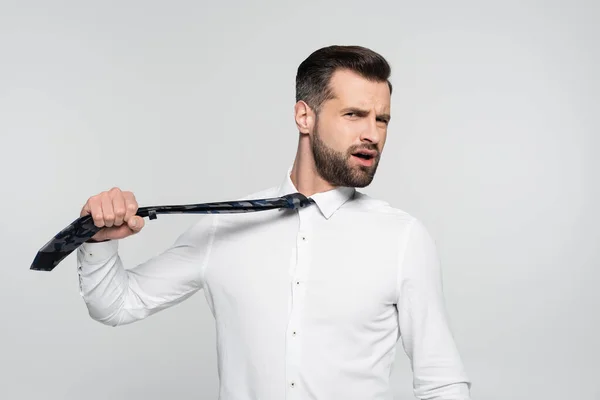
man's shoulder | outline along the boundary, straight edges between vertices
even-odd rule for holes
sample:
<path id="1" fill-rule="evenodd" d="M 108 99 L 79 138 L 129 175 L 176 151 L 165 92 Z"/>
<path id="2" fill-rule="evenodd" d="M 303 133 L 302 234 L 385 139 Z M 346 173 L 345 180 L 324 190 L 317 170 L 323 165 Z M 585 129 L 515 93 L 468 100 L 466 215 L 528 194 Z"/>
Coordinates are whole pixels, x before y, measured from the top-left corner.
<path id="1" fill-rule="evenodd" d="M 345 209 L 352 212 L 361 212 L 370 214 L 372 216 L 380 216 L 383 218 L 388 218 L 392 221 L 399 222 L 403 224 L 410 224 L 416 221 L 416 217 L 406 210 L 400 207 L 391 205 L 389 201 L 379 198 L 373 196 L 360 191 L 356 190 L 352 201 L 347 203 Z"/>
<path id="2" fill-rule="evenodd" d="M 352 201 L 347 203 L 344 208 L 346 211 L 357 213 L 351 217 L 354 217 L 360 213 L 363 213 L 367 220 L 376 225 L 379 232 L 388 234 L 391 232 L 399 233 L 403 238 L 407 235 L 412 235 L 418 238 L 423 239 L 431 240 L 431 234 L 424 221 L 415 215 L 400 207 L 392 206 L 388 201 L 368 195 L 357 190 Z"/>

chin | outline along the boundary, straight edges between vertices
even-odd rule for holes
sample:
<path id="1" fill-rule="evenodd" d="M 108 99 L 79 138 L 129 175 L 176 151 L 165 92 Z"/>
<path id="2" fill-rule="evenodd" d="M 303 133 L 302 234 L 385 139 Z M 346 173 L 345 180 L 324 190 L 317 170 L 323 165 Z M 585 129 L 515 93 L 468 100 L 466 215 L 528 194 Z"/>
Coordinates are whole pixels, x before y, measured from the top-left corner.
<path id="1" fill-rule="evenodd" d="M 360 182 L 355 182 L 356 184 L 352 186 L 354 187 L 357 188 L 363 188 L 368 186 L 372 183 L 372 179 L 367 179 L 369 180 L 358 181 Z"/>
<path id="2" fill-rule="evenodd" d="M 367 167 L 359 166 L 354 172 L 349 186 L 355 187 L 357 188 L 361 188 L 369 186 L 372 182 L 374 178 L 375 172 L 375 168 L 371 167 Z"/>

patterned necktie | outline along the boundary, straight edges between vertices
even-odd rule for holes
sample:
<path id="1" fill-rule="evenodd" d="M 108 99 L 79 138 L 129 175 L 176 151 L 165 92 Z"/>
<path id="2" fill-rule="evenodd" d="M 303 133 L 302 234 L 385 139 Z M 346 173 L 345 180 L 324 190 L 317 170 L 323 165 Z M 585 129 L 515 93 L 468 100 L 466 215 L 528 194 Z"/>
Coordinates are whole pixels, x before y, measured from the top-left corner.
<path id="1" fill-rule="evenodd" d="M 252 212 L 278 209 L 288 209 L 295 210 L 314 203 L 314 200 L 299 193 L 295 193 L 279 197 L 262 199 L 230 201 L 184 205 L 151 206 L 138 208 L 136 215 L 153 220 L 157 218 L 157 214 L 171 214 L 180 213 L 203 214 Z M 95 225 L 91 216 L 87 215 L 77 219 L 57 234 L 39 250 L 30 268 L 31 270 L 46 271 L 51 271 L 65 258 L 82 244 L 90 239 L 101 229 Z"/>

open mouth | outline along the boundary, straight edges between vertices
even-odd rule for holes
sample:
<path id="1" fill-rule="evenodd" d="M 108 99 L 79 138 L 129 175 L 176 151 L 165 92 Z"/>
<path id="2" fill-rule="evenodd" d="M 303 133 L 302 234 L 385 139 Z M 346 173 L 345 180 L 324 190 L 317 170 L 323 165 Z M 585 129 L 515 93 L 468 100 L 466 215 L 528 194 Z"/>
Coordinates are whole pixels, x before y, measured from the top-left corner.
<path id="1" fill-rule="evenodd" d="M 377 155 L 377 151 L 365 150 L 361 150 L 353 154 L 353 157 L 354 155 L 356 161 L 360 165 L 364 166 L 365 167 L 372 167 L 375 163 L 375 159 Z"/>
<path id="2" fill-rule="evenodd" d="M 376 155 L 377 154 L 375 151 L 367 150 L 362 150 L 355 153 L 353 153 L 353 155 L 361 159 L 365 160 L 369 160 L 373 159 Z"/>

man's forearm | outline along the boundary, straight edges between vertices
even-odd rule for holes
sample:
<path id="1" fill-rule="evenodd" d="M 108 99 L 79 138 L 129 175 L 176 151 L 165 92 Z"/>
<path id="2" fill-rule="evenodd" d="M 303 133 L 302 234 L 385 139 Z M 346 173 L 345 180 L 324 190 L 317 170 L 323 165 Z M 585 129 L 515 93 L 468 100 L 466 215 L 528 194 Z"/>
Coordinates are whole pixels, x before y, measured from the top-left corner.
<path id="1" fill-rule="evenodd" d="M 118 252 L 118 241 L 95 242 L 85 243 L 77 249 L 77 262 L 81 295 L 92 318 L 106 325 L 115 326 L 137 320 L 132 314 L 128 313 L 126 309 L 131 309 L 132 296 L 129 292 L 129 279 L 128 274 L 124 267 Z"/>

